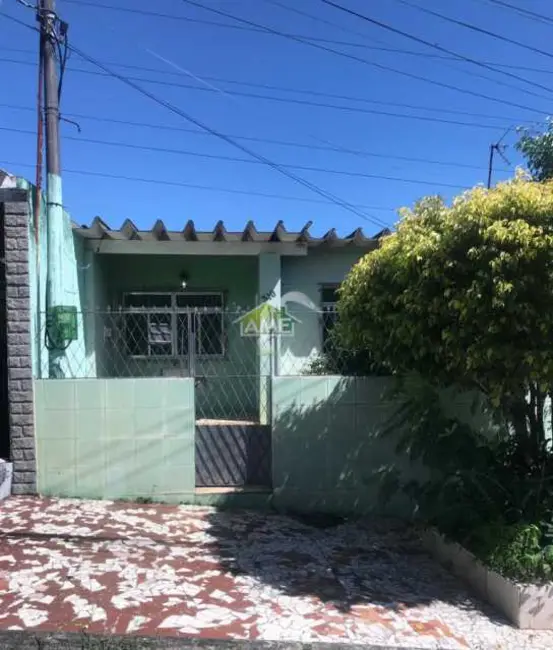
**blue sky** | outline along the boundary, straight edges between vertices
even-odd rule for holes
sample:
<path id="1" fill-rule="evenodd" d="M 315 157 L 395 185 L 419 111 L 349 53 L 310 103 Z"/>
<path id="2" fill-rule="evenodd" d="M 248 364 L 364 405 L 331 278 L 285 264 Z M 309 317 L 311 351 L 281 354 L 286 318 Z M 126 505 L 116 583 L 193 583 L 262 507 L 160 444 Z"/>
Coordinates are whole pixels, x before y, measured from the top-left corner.
<path id="1" fill-rule="evenodd" d="M 246 140 L 237 140 L 277 164 L 347 172 L 355 175 L 290 169 L 295 174 L 351 204 L 362 205 L 365 219 L 323 198 L 266 165 L 87 142 L 92 140 L 245 159 L 248 155 L 211 135 L 193 133 L 197 128 L 113 78 L 78 71 L 95 69 L 72 54 L 64 82 L 62 112 L 68 116 L 79 115 L 81 134 L 70 124 L 62 123 L 62 165 L 64 169 L 64 202 L 76 222 L 89 223 L 96 214 L 117 228 L 128 216 L 140 227 L 149 228 L 159 217 L 176 230 L 192 217 L 198 229 L 211 229 L 220 218 L 229 229 L 241 229 L 249 218 L 268 230 L 281 218 L 289 230 L 298 229 L 308 220 L 314 221 L 313 233 L 319 234 L 334 226 L 344 235 L 361 225 L 369 235 L 381 229 L 372 219 L 389 224 L 396 222 L 395 210 L 427 194 L 441 194 L 448 199 L 466 187 L 486 181 L 489 145 L 501 138 L 506 127 L 542 120 L 552 111 L 553 94 L 465 62 L 409 55 L 396 50 L 438 55 L 436 51 L 331 8 L 318 0 L 278 0 L 334 24 L 328 25 L 262 0 L 200 0 L 203 4 L 285 32 L 363 45 L 327 45 L 373 62 L 534 109 L 519 108 L 443 88 L 351 60 L 273 35 L 114 10 L 67 0 L 57 0 L 58 14 L 70 24 L 70 43 L 123 74 L 163 83 L 137 82 L 216 130 L 234 136 L 284 141 L 305 145 L 300 147 Z M 500 68 L 553 89 L 553 59 L 440 20 L 392 0 L 337 0 L 340 4 L 472 58 L 498 64 L 536 69 Z M 485 0 L 410 0 L 411 2 L 544 49 L 550 47 L 553 25 L 531 20 Z M 0 17 L 0 69 L 3 90 L 0 103 L 32 108 L 36 102 L 36 68 L 13 61 L 34 63 L 38 35 Z M 35 135 L 8 130 L 34 131 L 36 120 L 33 111 L 0 106 L 0 168 L 34 179 Z M 179 0 L 99 0 L 99 4 L 163 13 L 172 16 L 237 25 L 233 21 Z M 0 0 L 0 11 L 35 25 L 33 12 L 12 0 Z M 361 109 L 353 111 L 233 95 L 233 91 Z M 512 3 L 553 17 L 553 9 L 546 0 L 508 0 Z M 505 136 L 506 156 L 513 167 L 521 162 L 513 147 L 514 131 Z M 72 173 L 76 171 L 165 181 L 156 184 Z M 513 172 L 498 158 L 495 180 L 509 177 Z M 233 84 L 228 80 L 299 90 L 303 93 Z M 404 161 L 384 156 L 429 159 L 463 166 Z M 413 119 L 414 115 L 443 120 L 477 123 L 473 126 Z M 323 95 L 341 95 L 385 104 L 331 98 Z M 127 122 L 137 122 L 172 128 L 137 127 Z M 363 111 L 392 112 L 410 117 L 396 117 Z M 347 154 L 344 149 L 363 151 L 377 156 Z M 116 123 L 90 120 L 90 116 L 121 121 Z M 138 65 L 140 70 L 120 68 L 116 65 Z M 405 108 L 393 104 L 409 104 L 427 108 Z M 362 174 L 402 179 L 369 178 Z"/>

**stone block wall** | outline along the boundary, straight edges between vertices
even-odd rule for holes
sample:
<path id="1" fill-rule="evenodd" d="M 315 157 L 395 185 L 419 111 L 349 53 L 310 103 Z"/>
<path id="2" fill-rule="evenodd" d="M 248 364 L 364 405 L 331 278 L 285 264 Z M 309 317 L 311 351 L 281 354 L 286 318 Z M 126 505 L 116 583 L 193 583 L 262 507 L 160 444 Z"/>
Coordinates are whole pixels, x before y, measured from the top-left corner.
<path id="1" fill-rule="evenodd" d="M 12 493 L 17 494 L 36 494 L 36 468 L 32 363 L 29 262 L 29 220 L 27 194 L 25 190 L 10 188 L 0 189 L 0 218 L 3 222 L 4 246 L 5 312 L 7 348 L 8 419 L 10 446 L 10 458 L 13 463 L 13 480 Z"/>

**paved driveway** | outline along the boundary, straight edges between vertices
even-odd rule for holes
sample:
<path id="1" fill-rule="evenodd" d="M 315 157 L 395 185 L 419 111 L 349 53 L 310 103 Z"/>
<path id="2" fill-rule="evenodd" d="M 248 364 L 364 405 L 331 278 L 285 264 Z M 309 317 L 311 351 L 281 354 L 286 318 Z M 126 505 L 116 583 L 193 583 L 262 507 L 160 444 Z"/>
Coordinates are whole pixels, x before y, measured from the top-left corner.
<path id="1" fill-rule="evenodd" d="M 325 529 L 315 528 L 287 517 L 250 512 L 225 513 L 206 508 L 55 499 L 12 498 L 0 504 L 0 629 L 30 629 L 53 631 L 153 635 L 184 635 L 211 638 L 368 643 L 427 648 L 553 648 L 553 634 L 516 631 L 471 600 L 457 582 L 425 555 L 413 533 L 389 522 L 353 523 Z"/>

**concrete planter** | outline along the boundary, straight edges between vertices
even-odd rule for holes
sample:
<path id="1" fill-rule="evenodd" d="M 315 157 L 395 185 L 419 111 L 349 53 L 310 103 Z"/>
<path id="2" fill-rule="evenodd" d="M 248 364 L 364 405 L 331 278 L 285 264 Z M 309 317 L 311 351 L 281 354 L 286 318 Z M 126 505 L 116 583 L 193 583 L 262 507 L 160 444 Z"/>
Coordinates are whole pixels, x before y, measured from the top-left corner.
<path id="1" fill-rule="evenodd" d="M 518 628 L 527 629 L 546 630 L 553 629 L 553 583 L 542 585 L 530 585 L 516 583 L 487 568 L 471 553 L 458 544 L 448 542 L 435 530 L 426 530 L 422 537 L 425 548 L 443 565 L 455 575 L 466 583 L 482 598 L 495 607 Z"/>
<path id="2" fill-rule="evenodd" d="M 0 459 L 0 501 L 10 496 L 11 492 L 13 469 L 12 463 Z"/>

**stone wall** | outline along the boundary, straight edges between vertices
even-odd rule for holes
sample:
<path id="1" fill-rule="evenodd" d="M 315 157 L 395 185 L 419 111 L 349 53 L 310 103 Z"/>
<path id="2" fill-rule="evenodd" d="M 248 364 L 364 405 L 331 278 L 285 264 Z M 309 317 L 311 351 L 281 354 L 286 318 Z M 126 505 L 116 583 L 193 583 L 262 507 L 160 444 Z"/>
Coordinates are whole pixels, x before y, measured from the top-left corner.
<path id="1" fill-rule="evenodd" d="M 28 226 L 29 222 L 27 192 L 17 188 L 0 189 L 0 217 L 3 221 L 4 243 L 5 307 L 7 349 L 8 414 L 10 449 L 10 458 L 13 462 L 13 482 L 12 493 L 17 494 L 36 494 L 36 465 L 34 427 L 31 334 L 29 254 Z"/>

